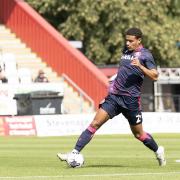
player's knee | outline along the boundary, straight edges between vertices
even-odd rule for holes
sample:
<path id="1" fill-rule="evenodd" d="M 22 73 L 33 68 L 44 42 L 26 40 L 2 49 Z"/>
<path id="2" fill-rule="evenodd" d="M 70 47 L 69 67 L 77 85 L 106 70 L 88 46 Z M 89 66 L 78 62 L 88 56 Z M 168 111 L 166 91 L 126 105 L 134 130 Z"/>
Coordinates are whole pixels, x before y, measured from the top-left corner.
<path id="1" fill-rule="evenodd" d="M 104 122 L 96 119 L 95 119 L 90 123 L 92 124 L 90 124 L 93 128 L 98 129 L 101 127 Z"/>
<path id="2" fill-rule="evenodd" d="M 92 133 L 94 134 L 97 130 L 97 128 L 96 128 L 90 124 L 87 129 Z"/>
<path id="3" fill-rule="evenodd" d="M 140 139 L 141 135 L 140 133 L 135 133 L 133 134 L 136 139 Z"/>
<path id="4" fill-rule="evenodd" d="M 95 121 L 91 123 L 90 126 L 95 129 L 96 129 L 96 130 L 100 128 L 101 125 L 97 122 Z"/>
<path id="5" fill-rule="evenodd" d="M 144 134 L 137 133 L 133 135 L 139 140 L 143 142 L 146 138 L 147 139 L 148 136 L 146 132 L 142 133 Z"/>

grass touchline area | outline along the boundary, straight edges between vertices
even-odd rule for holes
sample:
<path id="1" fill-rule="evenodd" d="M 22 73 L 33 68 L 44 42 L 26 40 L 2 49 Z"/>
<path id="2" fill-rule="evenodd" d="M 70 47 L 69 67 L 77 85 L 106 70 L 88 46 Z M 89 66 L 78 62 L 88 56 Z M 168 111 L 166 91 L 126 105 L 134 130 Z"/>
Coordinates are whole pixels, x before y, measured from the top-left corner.
<path id="1" fill-rule="evenodd" d="M 69 168 L 65 162 L 61 162 L 55 155 L 59 152 L 70 152 L 72 148 L 73 148 L 78 136 L 48 137 L 0 137 L 0 179 L 17 179 L 21 180 L 26 179 L 31 180 L 44 180 L 65 179 L 63 178 L 74 180 L 96 180 L 114 180 L 118 179 L 125 180 L 155 180 L 159 179 L 166 180 L 180 180 L 180 163 L 175 161 L 180 158 L 180 153 L 179 149 L 180 145 L 180 134 L 153 134 L 153 137 L 156 139 L 157 143 L 164 146 L 166 151 L 167 166 L 163 167 L 159 167 L 157 161 L 153 152 L 148 149 L 131 135 L 96 135 L 86 148 L 82 152 L 85 159 L 85 165 L 81 168 Z"/>

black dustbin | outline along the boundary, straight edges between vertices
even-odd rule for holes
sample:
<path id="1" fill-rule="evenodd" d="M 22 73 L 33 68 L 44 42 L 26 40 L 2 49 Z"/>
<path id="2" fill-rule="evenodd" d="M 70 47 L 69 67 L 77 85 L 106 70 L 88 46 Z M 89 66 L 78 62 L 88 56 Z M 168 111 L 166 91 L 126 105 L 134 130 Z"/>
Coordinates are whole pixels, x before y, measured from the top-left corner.
<path id="1" fill-rule="evenodd" d="M 64 97 L 59 95 L 59 92 L 49 91 L 32 91 L 34 92 L 19 94 L 15 94 L 14 100 L 15 99 L 16 99 L 17 107 L 17 115 L 44 115 L 57 114 L 61 114 L 61 107 L 63 98 Z"/>
<path id="2" fill-rule="evenodd" d="M 28 93 L 23 93 L 21 94 L 15 94 L 14 99 L 16 99 L 17 111 L 17 115 L 32 115 L 32 107 L 30 98 L 30 94 Z"/>

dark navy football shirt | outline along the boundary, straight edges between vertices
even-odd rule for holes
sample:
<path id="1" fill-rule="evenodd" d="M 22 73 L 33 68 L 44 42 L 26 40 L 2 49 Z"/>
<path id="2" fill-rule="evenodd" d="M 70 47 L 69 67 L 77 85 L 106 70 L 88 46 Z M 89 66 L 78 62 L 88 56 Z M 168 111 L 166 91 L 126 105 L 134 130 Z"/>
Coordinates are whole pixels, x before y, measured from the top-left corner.
<path id="1" fill-rule="evenodd" d="M 120 64 L 117 75 L 115 79 L 112 83 L 109 90 L 111 94 L 123 95 L 137 97 L 139 97 L 141 92 L 141 88 L 144 78 L 144 74 L 140 68 L 131 64 L 132 59 L 135 57 L 137 57 L 142 65 L 149 69 L 156 69 L 156 66 L 152 54 L 145 48 L 142 47 L 137 50 L 139 51 L 132 51 L 126 50 L 123 54 L 120 61 Z"/>

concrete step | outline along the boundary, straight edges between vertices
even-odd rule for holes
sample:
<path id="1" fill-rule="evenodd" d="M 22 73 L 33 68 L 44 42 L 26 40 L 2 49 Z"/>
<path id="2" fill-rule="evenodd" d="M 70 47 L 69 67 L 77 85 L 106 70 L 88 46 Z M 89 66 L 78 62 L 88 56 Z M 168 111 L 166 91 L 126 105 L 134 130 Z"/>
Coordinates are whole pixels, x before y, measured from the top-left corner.
<path id="1" fill-rule="evenodd" d="M 13 34 L 9 34 L 3 33 L 0 32 L 0 39 L 1 41 L 6 40 L 6 41 L 9 40 L 15 41 L 14 40 L 18 41 L 20 40 L 15 38 L 17 37 Z"/>
<path id="2" fill-rule="evenodd" d="M 25 46 L 25 44 L 21 43 L 22 42 L 18 39 L 14 39 L 12 36 L 12 39 L 1 39 L 1 36 L 0 37 L 1 40 L 0 43 L 1 44 L 13 45 L 11 44 L 15 45 L 13 44 L 18 45 L 16 44 L 23 46 L 21 45 Z"/>
<path id="3" fill-rule="evenodd" d="M 9 53 L 10 52 L 16 54 L 14 55 L 19 54 L 26 54 L 31 53 L 31 49 L 29 48 L 23 48 L 23 51 L 22 48 L 14 47 L 6 47 L 2 46 L 1 48 L 3 48 L 3 53 Z"/>
<path id="4" fill-rule="evenodd" d="M 31 49 L 21 42 L 21 40 L 17 38 L 15 34 L 11 33 L 11 31 L 4 26 L 0 24 L 0 45 L 3 49 L 3 53 L 12 53 L 15 55 L 18 69 L 19 68 L 29 68 L 31 71 L 32 77 L 33 79 L 37 76 L 39 69 L 43 69 L 47 76 L 50 82 L 63 82 L 65 89 L 63 103 L 64 108 L 66 113 L 72 114 L 81 113 L 88 113 L 93 111 L 88 102 L 83 100 L 79 95 L 69 84 L 64 81 L 62 77 L 57 75 L 57 73 L 53 71 L 51 67 L 47 66 L 47 64 L 40 59 L 35 53 L 31 51 Z"/>

